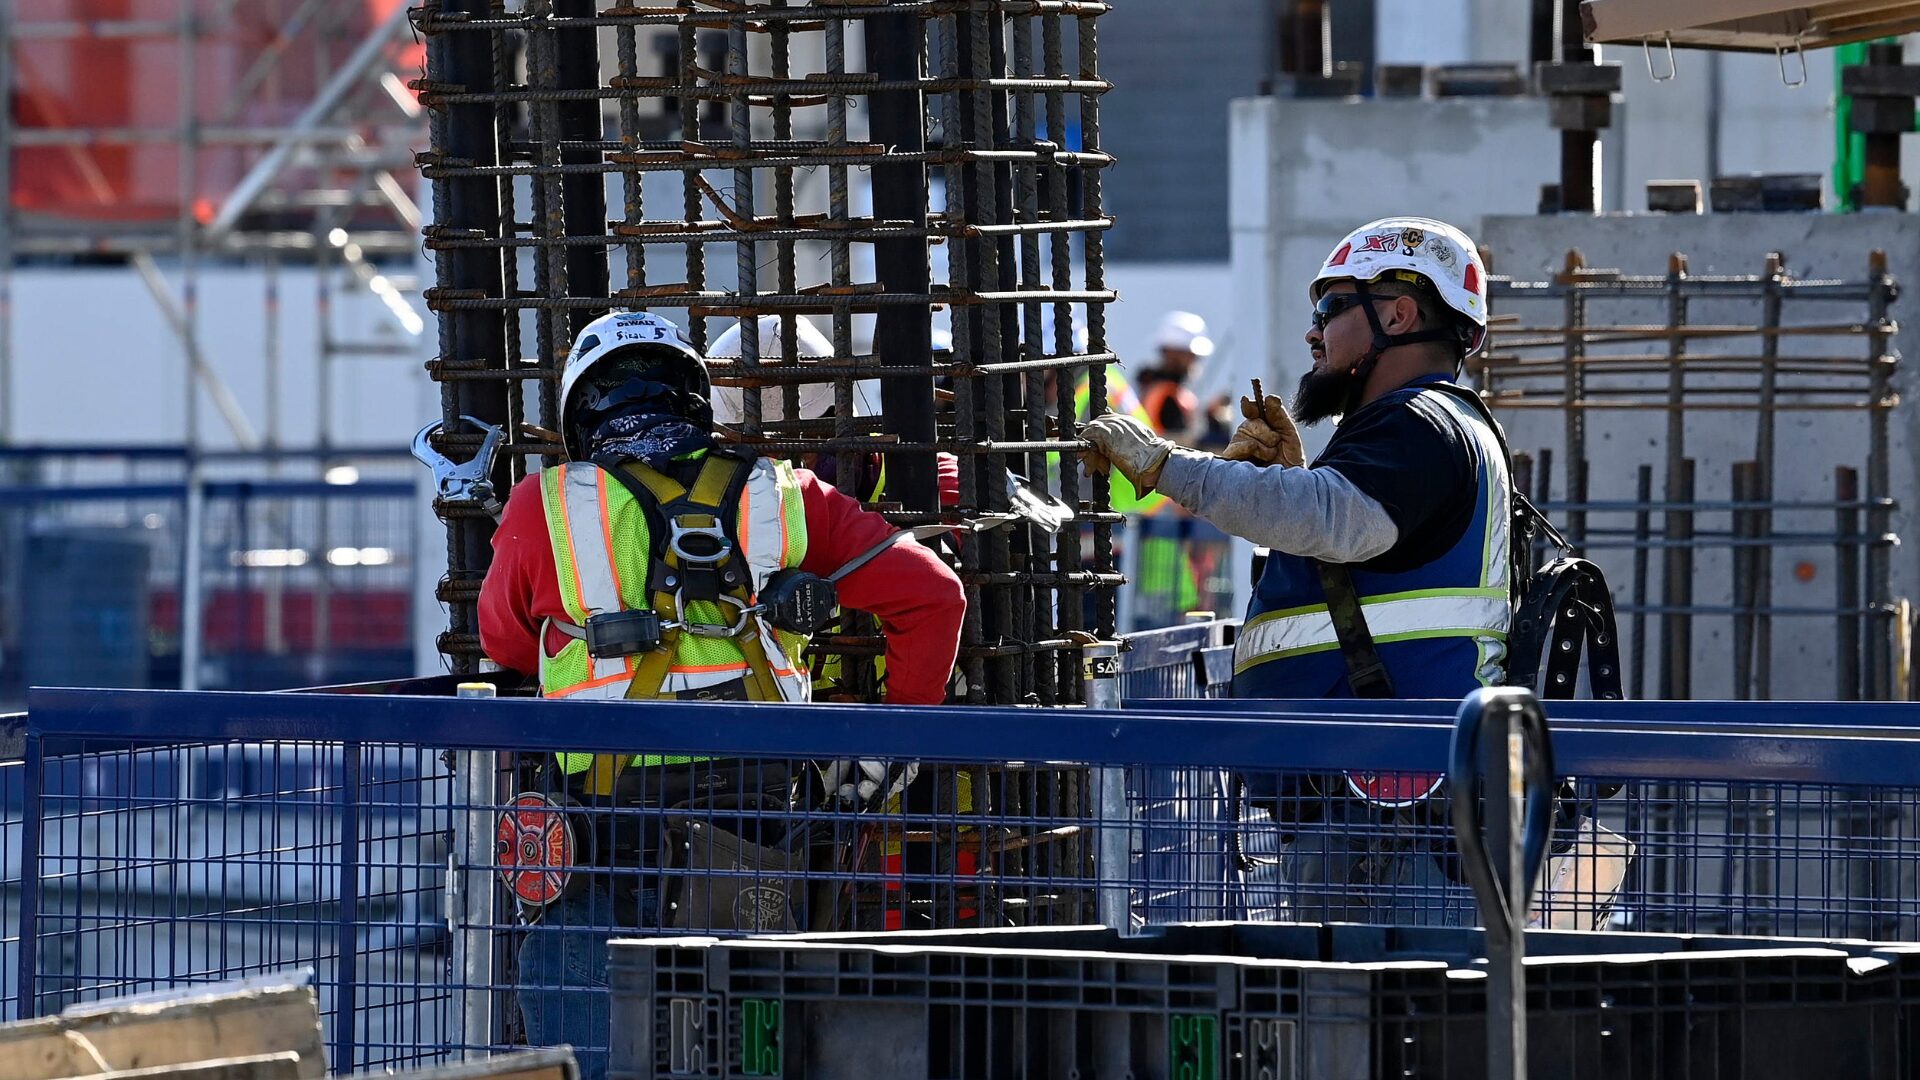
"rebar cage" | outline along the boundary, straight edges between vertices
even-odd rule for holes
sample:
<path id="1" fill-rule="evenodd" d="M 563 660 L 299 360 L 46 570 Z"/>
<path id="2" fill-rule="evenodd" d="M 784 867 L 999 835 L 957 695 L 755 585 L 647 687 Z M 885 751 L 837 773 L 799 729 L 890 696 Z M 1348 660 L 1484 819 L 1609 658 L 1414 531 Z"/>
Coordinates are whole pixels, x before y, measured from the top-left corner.
<path id="1" fill-rule="evenodd" d="M 435 259 L 440 352 L 429 368 L 444 392 L 443 452 L 464 459 L 481 443 L 462 415 L 509 428 L 495 486 L 519 479 L 529 459 L 556 462 L 557 378 L 574 333 L 606 309 L 650 309 L 676 320 L 703 355 L 729 326 L 740 325 L 738 357 L 711 365 L 718 384 L 742 388 L 742 416 L 722 437 L 851 477 L 870 454 L 884 463 L 884 486 L 854 493 L 903 525 L 991 520 L 1010 511 L 1009 473 L 1026 477 L 1078 510 L 1076 523 L 1054 534 L 1017 522 L 956 541 L 969 606 L 960 664 L 970 702 L 1077 701 L 1079 633 L 1112 634 L 1116 585 L 1107 479 L 1077 473 L 1074 425 L 1107 398 L 1102 233 L 1101 169 L 1096 19 L 1107 6 L 1078 0 L 929 0 L 832 4 L 690 0 L 647 7 L 582 0 L 432 0 L 413 15 L 429 49 L 421 100 L 432 110 L 431 150 L 420 159 L 434 192 L 426 245 Z M 488 562 L 491 524 L 476 505 L 440 503 L 450 529 L 450 572 L 439 593 L 453 614 L 441 647 L 466 672 L 481 658 L 473 605 Z M 855 693 L 871 694 L 874 626 L 854 620 L 815 648 L 851 658 Z M 800 415 L 802 388 L 831 387 L 832 417 Z M 810 356 L 801 344 L 803 320 L 826 335 L 832 355 Z M 957 457 L 958 491 L 942 499 L 938 454 Z"/>

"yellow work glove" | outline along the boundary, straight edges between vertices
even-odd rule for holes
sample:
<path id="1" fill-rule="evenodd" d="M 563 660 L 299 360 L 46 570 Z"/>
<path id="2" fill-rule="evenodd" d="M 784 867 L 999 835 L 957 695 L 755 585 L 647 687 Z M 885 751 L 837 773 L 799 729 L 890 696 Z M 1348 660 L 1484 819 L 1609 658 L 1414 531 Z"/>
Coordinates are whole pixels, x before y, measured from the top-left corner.
<path id="1" fill-rule="evenodd" d="M 1156 434 L 1144 424 L 1128 416 L 1109 412 L 1093 419 L 1080 428 L 1079 435 L 1091 444 L 1091 448 L 1083 452 L 1082 459 L 1091 472 L 1105 474 L 1109 467 L 1117 468 L 1142 495 L 1152 492 L 1159 480 L 1162 467 L 1174 448 L 1174 444 Z"/>
<path id="2" fill-rule="evenodd" d="M 1263 466 L 1278 464 L 1289 467 L 1298 467 L 1304 464 L 1304 449 L 1296 427 L 1282 400 L 1274 395 L 1266 395 L 1259 403 L 1250 397 L 1241 397 L 1240 404 L 1242 413 L 1246 418 L 1238 427 L 1221 457 L 1228 460 L 1248 461 Z"/>

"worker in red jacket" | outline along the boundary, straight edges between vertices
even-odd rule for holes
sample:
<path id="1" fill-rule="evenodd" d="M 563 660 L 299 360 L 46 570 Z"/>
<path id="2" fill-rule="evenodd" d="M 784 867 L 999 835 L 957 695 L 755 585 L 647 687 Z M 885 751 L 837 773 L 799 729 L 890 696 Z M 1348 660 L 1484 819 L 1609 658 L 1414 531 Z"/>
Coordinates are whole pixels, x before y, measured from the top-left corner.
<path id="1" fill-rule="evenodd" d="M 545 697 L 806 702 L 812 685 L 802 657 L 807 634 L 831 617 L 835 603 L 874 614 L 886 632 L 886 700 L 902 704 L 940 704 L 956 656 L 965 602 L 959 579 L 936 555 L 806 470 L 725 447 L 713 438 L 712 387 L 702 358 L 673 324 L 653 314 L 620 311 L 595 320 L 580 332 L 563 372 L 559 421 L 568 461 L 521 481 L 505 508 L 479 603 L 481 643 L 494 662 L 537 679 Z M 578 990 L 605 984 L 605 941 L 613 927 L 658 927 L 675 897 L 660 895 L 658 818 L 622 808 L 671 807 L 688 798 L 763 795 L 795 779 L 782 764 L 564 752 L 544 769 L 552 799 L 598 809 L 592 855 L 596 869 L 549 896 L 533 890 L 541 916 L 520 947 L 519 997 L 531 1044 L 608 1045 L 607 996 Z M 863 797 L 897 792 L 911 776 L 877 763 L 861 763 L 844 774 Z M 758 902 L 770 925 L 713 928 L 782 929 L 791 915 Z M 604 1075 L 603 1055 L 583 1055 L 582 1077 Z M 823 580 L 870 555 L 833 584 Z"/>

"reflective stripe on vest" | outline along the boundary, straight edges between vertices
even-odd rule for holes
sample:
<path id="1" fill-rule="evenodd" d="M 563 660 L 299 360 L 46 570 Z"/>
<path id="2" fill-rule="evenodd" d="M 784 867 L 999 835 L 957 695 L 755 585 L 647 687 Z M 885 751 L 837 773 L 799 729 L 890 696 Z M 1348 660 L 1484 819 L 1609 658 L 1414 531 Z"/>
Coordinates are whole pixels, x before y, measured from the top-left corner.
<path id="1" fill-rule="evenodd" d="M 1381 643 L 1439 637 L 1505 637 L 1510 619 L 1510 599 L 1505 587 L 1498 589 L 1436 590 L 1362 598 L 1362 609 L 1374 641 Z M 1327 605 L 1264 613 L 1242 628 L 1236 652 L 1249 658 L 1236 663 L 1236 673 L 1263 662 L 1340 647 Z"/>
<path id="2" fill-rule="evenodd" d="M 645 578 L 652 554 L 645 511 L 625 485 L 589 463 L 567 463 L 542 473 L 542 493 L 564 609 L 577 626 L 596 613 L 649 608 Z M 797 480 L 788 464 L 760 458 L 746 480 L 736 518 L 736 539 L 756 595 L 771 573 L 801 564 L 807 548 L 803 500 Z M 540 672 L 544 696 L 607 699 L 624 698 L 637 658 L 593 659 L 582 640 L 571 638 L 557 655 L 548 656 L 543 632 Z M 661 691 L 664 696 L 717 686 L 742 677 L 748 669 L 744 654 L 731 640 L 684 635 Z M 809 700 L 809 682 L 799 660 L 800 641 L 784 641 L 762 621 L 759 633 L 784 701 Z M 713 605 L 689 603 L 688 617 L 721 621 Z"/>
<path id="3" fill-rule="evenodd" d="M 1436 638 L 1465 638 L 1477 640 L 1479 660 L 1473 677 L 1484 685 L 1499 680 L 1505 657 L 1505 642 L 1512 618 L 1509 561 L 1511 485 L 1500 444 L 1472 407 L 1441 391 L 1419 393 L 1407 406 L 1445 408 L 1478 447 L 1477 505 L 1475 518 L 1455 545 L 1424 566 L 1400 574 L 1375 574 L 1356 569 L 1354 576 L 1369 629 L 1377 644 Z M 1338 641 L 1316 575 L 1297 573 L 1278 597 L 1256 585 L 1254 600 L 1235 647 L 1235 675 L 1271 662 L 1339 649 Z M 1258 685 L 1263 687 L 1286 677 L 1269 669 Z M 1295 557 L 1276 553 L 1275 558 L 1309 566 Z M 1403 686 L 1408 696 L 1426 696 Z M 1278 563 L 1269 566 L 1269 574 L 1283 568 Z M 1261 610 L 1263 604 L 1275 605 L 1275 610 Z"/>

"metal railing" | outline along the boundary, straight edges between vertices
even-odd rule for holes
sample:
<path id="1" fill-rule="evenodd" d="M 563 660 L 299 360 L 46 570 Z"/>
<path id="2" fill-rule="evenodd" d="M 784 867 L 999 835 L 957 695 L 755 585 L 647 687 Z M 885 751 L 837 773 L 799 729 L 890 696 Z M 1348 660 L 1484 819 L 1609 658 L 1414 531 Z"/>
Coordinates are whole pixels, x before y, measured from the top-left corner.
<path id="1" fill-rule="evenodd" d="M 397 451 L 191 454 L 177 447 L 0 448 L 0 702 L 20 702 L 27 685 L 145 686 L 262 689 L 412 675 L 414 584 L 421 554 L 417 465 Z"/>
<path id="2" fill-rule="evenodd" d="M 23 1016 L 118 993 L 294 965 L 316 967 L 338 1067 L 364 1069 L 456 1056 L 514 1043 L 528 1007 L 586 1031 L 570 1038 L 594 1062 L 605 991 L 592 986 L 592 959 L 617 926 L 697 932 L 1062 924 L 1089 921 L 1102 890 L 1123 890 L 1128 925 L 1217 917 L 1458 925 L 1474 919 L 1439 800 L 1398 797 L 1445 769 L 1454 703 L 1229 702 L 1133 699 L 1121 711 L 811 705 L 799 724 L 786 706 L 664 702 L 650 705 L 440 697 L 36 690 L 26 724 L 17 832 L 18 942 L 9 995 Z M 1919 940 L 1920 708 L 1756 703 L 1731 720 L 1723 704 L 1566 702 L 1553 705 L 1561 795 L 1550 874 L 1534 916 L 1542 925 Z M 502 880 L 540 890 L 513 851 L 564 821 L 579 831 L 570 894 L 531 927 Z M 556 770 L 554 753 L 660 754 L 624 770 L 611 798 Z M 894 766 L 872 797 L 843 797 L 825 764 L 862 759 Z M 1083 794 L 1091 774 L 1124 776 L 1124 812 L 1102 818 Z M 1095 857 L 1107 837 L 1125 840 L 1124 882 Z M 884 789 L 908 760 L 921 768 L 903 803 Z M 524 791 L 547 796 L 548 808 L 510 805 Z M 1209 641 L 1217 627 L 1176 629 Z"/>

